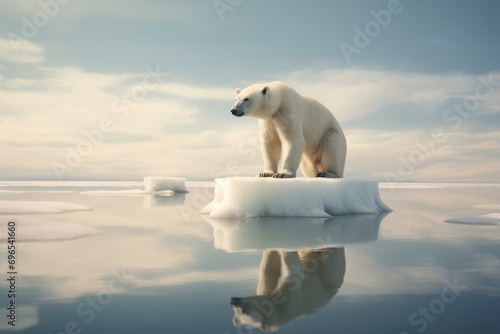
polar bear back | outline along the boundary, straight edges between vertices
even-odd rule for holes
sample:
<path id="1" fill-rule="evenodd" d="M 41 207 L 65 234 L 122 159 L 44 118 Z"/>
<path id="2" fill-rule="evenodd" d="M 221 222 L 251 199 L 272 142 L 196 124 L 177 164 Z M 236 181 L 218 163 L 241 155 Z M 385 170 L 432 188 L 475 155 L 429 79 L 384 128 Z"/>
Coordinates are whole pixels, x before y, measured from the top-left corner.
<path id="1" fill-rule="evenodd" d="M 283 116 L 290 117 L 300 120 L 304 137 L 309 146 L 315 146 L 319 145 L 326 132 L 331 131 L 335 132 L 343 136 L 343 132 L 339 124 L 330 110 L 314 98 L 306 96 L 300 94 L 290 87 L 280 81 L 276 81 L 268 84 L 274 94 L 272 100 L 281 102 L 278 108 L 285 111 Z M 281 117 L 278 112 L 276 116 Z"/>

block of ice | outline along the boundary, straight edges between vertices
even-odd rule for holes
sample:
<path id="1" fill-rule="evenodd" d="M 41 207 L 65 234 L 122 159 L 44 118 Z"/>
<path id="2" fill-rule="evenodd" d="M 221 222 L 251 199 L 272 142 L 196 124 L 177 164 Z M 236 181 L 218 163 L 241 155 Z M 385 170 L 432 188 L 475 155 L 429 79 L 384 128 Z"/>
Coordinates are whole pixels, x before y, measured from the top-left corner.
<path id="1" fill-rule="evenodd" d="M 474 216 L 454 218 L 448 219 L 444 221 L 448 223 L 470 225 L 482 225 L 491 226 L 500 225 L 500 213 L 490 213 L 490 214 Z"/>
<path id="2" fill-rule="evenodd" d="M 183 193 L 187 192 L 185 185 L 186 180 L 185 178 L 165 177 L 149 176 L 144 178 L 145 189 L 146 193 L 155 193 L 161 191 L 169 190 L 173 191 L 177 193 Z"/>
<path id="3" fill-rule="evenodd" d="M 90 211 L 93 209 L 86 206 L 75 204 L 63 202 L 53 201 L 16 201 L 0 200 L 0 215 L 20 215 L 43 214 L 57 214 L 80 211 Z"/>
<path id="4" fill-rule="evenodd" d="M 255 218 L 247 220 L 235 219 L 206 219 L 213 226 L 214 240 L 214 247 L 229 252 L 251 252 L 271 250 L 296 251 L 306 249 L 321 249 L 329 247 L 342 247 L 349 244 L 374 241 L 378 239 L 378 234 L 380 223 L 387 213 L 373 214 L 342 215 L 329 218 Z"/>
<path id="5" fill-rule="evenodd" d="M 214 200 L 200 211 L 207 214 L 209 218 L 238 218 L 261 217 L 328 217 L 332 215 L 378 213 L 392 211 L 381 199 L 377 182 L 365 180 L 315 178 L 304 178 L 282 179 L 246 177 L 232 177 L 215 179 Z"/>
<path id="6" fill-rule="evenodd" d="M 68 222 L 59 222 L 39 220 L 33 220 L 15 219 L 17 228 L 16 229 L 16 242 L 49 242 L 73 240 L 104 234 L 106 232 L 80 224 Z M 0 243 L 3 243 L 7 241 L 7 222 L 3 220 L 0 224 Z"/>

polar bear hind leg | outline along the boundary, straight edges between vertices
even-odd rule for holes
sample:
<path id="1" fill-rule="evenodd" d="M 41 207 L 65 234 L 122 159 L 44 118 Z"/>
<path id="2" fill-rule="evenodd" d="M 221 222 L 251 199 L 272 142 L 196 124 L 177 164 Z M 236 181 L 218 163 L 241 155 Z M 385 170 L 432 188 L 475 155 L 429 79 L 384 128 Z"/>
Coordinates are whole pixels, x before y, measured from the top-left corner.
<path id="1" fill-rule="evenodd" d="M 343 176 L 346 157 L 345 155 L 346 151 L 346 145 L 345 138 L 342 133 L 339 133 L 331 130 L 325 137 L 321 146 L 317 153 L 318 153 L 318 159 L 319 163 L 316 167 L 318 171 L 315 177 L 343 178 Z"/>
<path id="2" fill-rule="evenodd" d="M 300 169 L 304 177 L 316 177 L 318 172 L 314 164 L 309 157 L 305 154 L 302 157 L 300 164 Z"/>

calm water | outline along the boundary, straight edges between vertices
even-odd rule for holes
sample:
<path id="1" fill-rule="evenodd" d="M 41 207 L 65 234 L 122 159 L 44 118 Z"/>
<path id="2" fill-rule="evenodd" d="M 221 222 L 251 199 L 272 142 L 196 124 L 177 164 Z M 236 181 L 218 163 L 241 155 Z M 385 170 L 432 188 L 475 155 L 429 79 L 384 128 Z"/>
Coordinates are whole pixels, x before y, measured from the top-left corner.
<path id="1" fill-rule="evenodd" d="M 17 317 L 15 333 L 259 333 L 259 328 L 290 333 L 500 333 L 498 314 L 500 303 L 500 226 L 482 226 L 451 224 L 442 221 L 450 218 L 489 214 L 500 209 L 476 209 L 473 205 L 500 205 L 500 187 L 496 186 L 381 189 L 381 197 L 395 211 L 385 216 L 375 215 L 341 217 L 330 219 L 269 219 L 250 222 L 210 221 L 196 211 L 210 201 L 213 189 L 200 184 L 188 184 L 189 194 L 170 197 L 155 197 L 114 195 L 102 196 L 80 194 L 84 191 L 138 189 L 141 183 L 118 187 L 105 183 L 82 187 L 78 184 L 55 185 L 7 183 L 0 183 L 0 200 L 35 201 L 62 201 L 91 207 L 94 211 L 30 216 L 0 216 L 1 224 L 12 218 L 16 220 L 18 233 L 34 225 L 23 225 L 24 220 L 79 224 L 102 231 L 100 235 L 71 240 L 72 235 L 58 234 L 58 242 L 17 242 Z M 0 332 L 10 332 L 13 328 L 7 324 L 7 244 L 3 241 L 0 259 Z"/>

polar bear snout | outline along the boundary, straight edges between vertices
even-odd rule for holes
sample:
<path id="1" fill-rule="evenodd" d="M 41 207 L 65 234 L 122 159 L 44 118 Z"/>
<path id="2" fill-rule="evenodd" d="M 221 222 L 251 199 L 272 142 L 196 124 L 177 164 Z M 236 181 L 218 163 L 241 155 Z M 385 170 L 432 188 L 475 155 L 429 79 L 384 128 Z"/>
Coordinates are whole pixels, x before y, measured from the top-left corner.
<path id="1" fill-rule="evenodd" d="M 238 117 L 240 117 L 244 115 L 244 112 L 240 110 L 236 109 L 231 109 L 231 113 L 235 116 Z"/>

